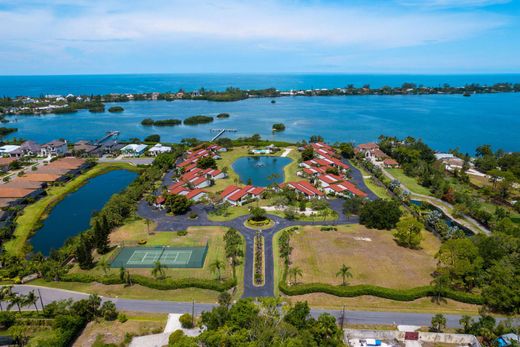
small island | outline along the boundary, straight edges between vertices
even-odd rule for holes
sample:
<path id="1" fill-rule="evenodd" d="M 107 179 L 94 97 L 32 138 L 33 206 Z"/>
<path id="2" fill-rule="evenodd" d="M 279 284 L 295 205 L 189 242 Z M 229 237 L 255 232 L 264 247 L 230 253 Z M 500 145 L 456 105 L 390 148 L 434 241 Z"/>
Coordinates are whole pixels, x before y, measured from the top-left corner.
<path id="1" fill-rule="evenodd" d="M 221 113 L 217 115 L 216 118 L 221 119 L 225 119 L 230 117 L 230 114 L 228 113 Z"/>
<path id="2" fill-rule="evenodd" d="M 124 108 L 120 106 L 113 106 L 109 108 L 108 111 L 112 113 L 119 113 L 124 111 Z"/>
<path id="3" fill-rule="evenodd" d="M 193 125 L 204 124 L 213 122 L 214 118 L 210 116 L 198 115 L 196 116 L 189 117 L 184 120 L 184 125 Z"/>
<path id="4" fill-rule="evenodd" d="M 282 123 L 275 123 L 274 125 L 273 123 L 272 130 L 274 132 L 280 132 L 285 130 L 286 128 L 284 124 Z"/>
<path id="5" fill-rule="evenodd" d="M 154 120 L 150 118 L 146 118 L 141 121 L 141 125 L 146 126 L 176 126 L 182 124 L 182 121 L 178 119 L 172 119 L 158 120 Z"/>
<path id="6" fill-rule="evenodd" d="M 102 103 L 95 103 L 88 108 L 89 112 L 94 113 L 101 113 L 105 112 L 105 105 Z"/>

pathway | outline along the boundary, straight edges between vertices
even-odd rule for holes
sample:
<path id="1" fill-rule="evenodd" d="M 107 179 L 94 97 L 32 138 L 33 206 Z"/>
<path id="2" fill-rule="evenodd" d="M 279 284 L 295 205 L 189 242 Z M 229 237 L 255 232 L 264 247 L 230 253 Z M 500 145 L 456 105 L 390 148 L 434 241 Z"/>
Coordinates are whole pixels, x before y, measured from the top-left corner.
<path id="1" fill-rule="evenodd" d="M 349 324 L 361 324 L 382 325 L 386 324 L 413 325 L 429 326 L 433 314 L 425 313 L 391 312 L 367 311 L 349 311 L 345 311 L 346 322 Z M 104 301 L 109 300 L 113 302 L 119 310 L 145 312 L 170 313 L 177 313 L 181 314 L 192 311 L 192 303 L 184 302 L 127 299 L 106 297 L 101 297 Z M 89 294 L 52 288 L 27 285 L 15 285 L 12 290 L 17 293 L 26 294 L 32 290 L 36 290 L 36 294 L 40 293 L 44 304 L 47 305 L 53 301 L 71 299 L 74 301 L 87 298 Z M 315 317 L 323 313 L 328 313 L 338 318 L 342 315 L 342 310 L 311 309 L 311 315 Z M 195 314 L 198 315 L 202 312 L 211 310 L 217 304 L 206 304 L 196 303 L 194 307 Z M 459 327 L 460 315 L 445 315 L 448 327 Z M 38 300 L 37 306 L 41 310 L 41 305 Z M 496 320 L 502 320 L 500 317 Z"/>
<path id="2" fill-rule="evenodd" d="M 282 154 L 281 153 L 281 157 L 287 157 L 288 155 L 292 150 L 292 148 L 286 148 Z"/>
<path id="3" fill-rule="evenodd" d="M 489 236 L 491 233 L 491 231 L 477 221 L 471 217 L 463 214 L 463 219 L 455 218 L 451 212 L 454 207 L 453 205 L 447 202 L 437 198 L 431 196 L 415 193 L 408 188 L 392 175 L 388 171 L 381 167 L 383 174 L 391 180 L 395 180 L 399 181 L 402 189 L 410 192 L 410 197 L 415 200 L 425 201 L 431 204 L 439 209 L 446 215 L 450 218 L 456 221 L 476 234 L 483 233 Z"/>
<path id="4" fill-rule="evenodd" d="M 342 161 L 348 165 L 349 165 L 350 169 L 351 181 L 359 188 L 363 191 L 368 194 L 368 198 L 371 200 L 375 200 L 379 198 L 376 194 L 369 189 L 364 180 L 362 172 L 358 169 L 347 159 L 342 159 Z"/>

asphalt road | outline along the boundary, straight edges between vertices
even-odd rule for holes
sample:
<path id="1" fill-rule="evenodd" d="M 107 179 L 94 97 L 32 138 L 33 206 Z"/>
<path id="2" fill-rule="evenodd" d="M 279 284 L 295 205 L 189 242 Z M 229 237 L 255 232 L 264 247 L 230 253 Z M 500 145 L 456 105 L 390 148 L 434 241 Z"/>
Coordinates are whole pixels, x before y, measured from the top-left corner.
<path id="1" fill-rule="evenodd" d="M 355 311 L 346 310 L 345 313 L 346 322 L 350 324 L 369 324 L 374 325 L 393 324 L 414 325 L 429 326 L 433 314 L 421 313 L 387 312 Z M 150 300 L 138 300 L 104 297 L 103 300 L 108 300 L 113 301 L 119 310 L 130 311 L 165 313 L 182 313 L 191 312 L 192 308 L 192 303 L 186 302 L 160 301 Z M 12 288 L 14 292 L 25 294 L 34 289 L 38 296 L 38 290 L 41 295 L 44 305 L 46 305 L 53 301 L 70 299 L 77 300 L 88 298 L 88 294 L 58 289 L 27 285 L 17 285 Z M 316 317 L 323 313 L 328 313 L 338 318 L 342 316 L 342 311 L 338 310 L 330 310 L 312 309 L 311 314 Z M 461 316 L 457 315 L 445 315 L 448 327 L 458 327 Z M 209 311 L 217 304 L 207 304 L 195 303 L 195 313 L 199 314 L 204 311 Z M 41 305 L 38 301 L 38 308 L 41 309 Z"/>

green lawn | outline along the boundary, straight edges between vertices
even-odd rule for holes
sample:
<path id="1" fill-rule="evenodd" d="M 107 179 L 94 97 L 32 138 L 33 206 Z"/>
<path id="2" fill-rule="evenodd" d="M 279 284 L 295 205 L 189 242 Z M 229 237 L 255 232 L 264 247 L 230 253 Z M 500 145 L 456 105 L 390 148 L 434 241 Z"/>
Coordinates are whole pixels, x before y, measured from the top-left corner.
<path id="1" fill-rule="evenodd" d="M 70 193 L 75 191 L 85 184 L 90 179 L 94 177 L 108 172 L 114 170 L 122 169 L 136 171 L 140 171 L 136 167 L 126 163 L 101 163 L 62 186 L 53 186 L 47 189 L 47 195 L 34 203 L 26 207 L 16 219 L 16 228 L 12 239 L 5 243 L 4 247 L 6 252 L 12 255 L 19 256 L 23 256 L 30 246 L 26 242 L 38 226 L 41 221 L 45 218 L 52 208 Z"/>
<path id="2" fill-rule="evenodd" d="M 386 188 L 377 185 L 369 178 L 365 178 L 365 177 L 370 176 L 373 176 L 362 168 L 353 164 L 351 160 L 352 167 L 353 166 L 359 170 L 363 176 L 363 179 L 368 188 L 380 198 L 391 198 Z"/>
<path id="3" fill-rule="evenodd" d="M 398 168 L 393 168 L 395 169 L 386 169 L 389 173 L 397 179 L 405 186 L 414 193 L 418 194 L 427 195 L 431 195 L 431 192 L 426 188 L 420 185 L 419 184 L 415 178 L 405 175 L 402 169 Z"/>

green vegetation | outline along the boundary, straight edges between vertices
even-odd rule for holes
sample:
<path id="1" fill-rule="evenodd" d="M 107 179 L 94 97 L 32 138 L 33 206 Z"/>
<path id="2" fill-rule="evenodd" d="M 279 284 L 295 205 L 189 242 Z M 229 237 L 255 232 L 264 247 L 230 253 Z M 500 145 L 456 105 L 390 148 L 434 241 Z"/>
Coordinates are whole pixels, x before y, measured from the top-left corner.
<path id="1" fill-rule="evenodd" d="M 398 222 L 396 226 L 396 230 L 393 234 L 398 244 L 404 247 L 415 249 L 419 248 L 422 239 L 421 230 L 425 227 L 413 217 L 407 217 L 402 219 Z"/>
<path id="2" fill-rule="evenodd" d="M 282 123 L 274 123 L 272 127 L 272 131 L 279 132 L 284 131 L 286 128 L 284 124 Z"/>
<path id="3" fill-rule="evenodd" d="M 113 170 L 123 169 L 136 171 L 140 170 L 135 167 L 125 163 L 103 163 L 97 165 L 88 171 L 84 173 L 62 186 L 53 186 L 47 189 L 47 195 L 36 202 L 24 208 L 23 213 L 16 218 L 16 228 L 14 232 L 14 238 L 4 243 L 4 251 L 11 256 L 20 256 L 24 255 L 30 246 L 26 242 L 27 240 L 38 227 L 41 221 L 51 209 L 67 195 L 76 190 L 86 183 L 89 179 Z"/>
<path id="4" fill-rule="evenodd" d="M 228 113 L 221 113 L 217 115 L 216 118 L 221 119 L 225 119 L 230 117 L 230 114 Z"/>
<path id="5" fill-rule="evenodd" d="M 158 120 L 154 120 L 150 118 L 146 118 L 141 121 L 141 125 L 146 126 L 159 126 L 157 127 L 166 126 L 176 126 L 182 124 L 182 121 L 178 119 L 170 119 Z"/>
<path id="6" fill-rule="evenodd" d="M 0 127 L 0 137 L 2 137 L 6 136 L 10 134 L 18 131 L 18 128 L 12 128 L 4 127 Z"/>
<path id="7" fill-rule="evenodd" d="M 204 124 L 213 122 L 214 118 L 210 116 L 198 115 L 196 116 L 192 116 L 185 119 L 183 123 L 185 124 L 183 125 L 193 125 Z"/>
<path id="8" fill-rule="evenodd" d="M 144 139 L 144 143 L 145 142 L 157 143 L 160 142 L 160 135 L 158 134 L 153 134 L 148 136 Z"/>
<path id="9" fill-rule="evenodd" d="M 109 108 L 108 111 L 112 113 L 119 113 L 124 111 L 124 108 L 120 106 L 113 106 Z"/>
<path id="10" fill-rule="evenodd" d="M 366 203 L 361 207 L 359 215 L 360 223 L 370 228 L 381 229 L 385 229 L 389 230 L 395 228 L 402 214 L 399 204 L 397 202 L 390 200 L 378 199 Z"/>

